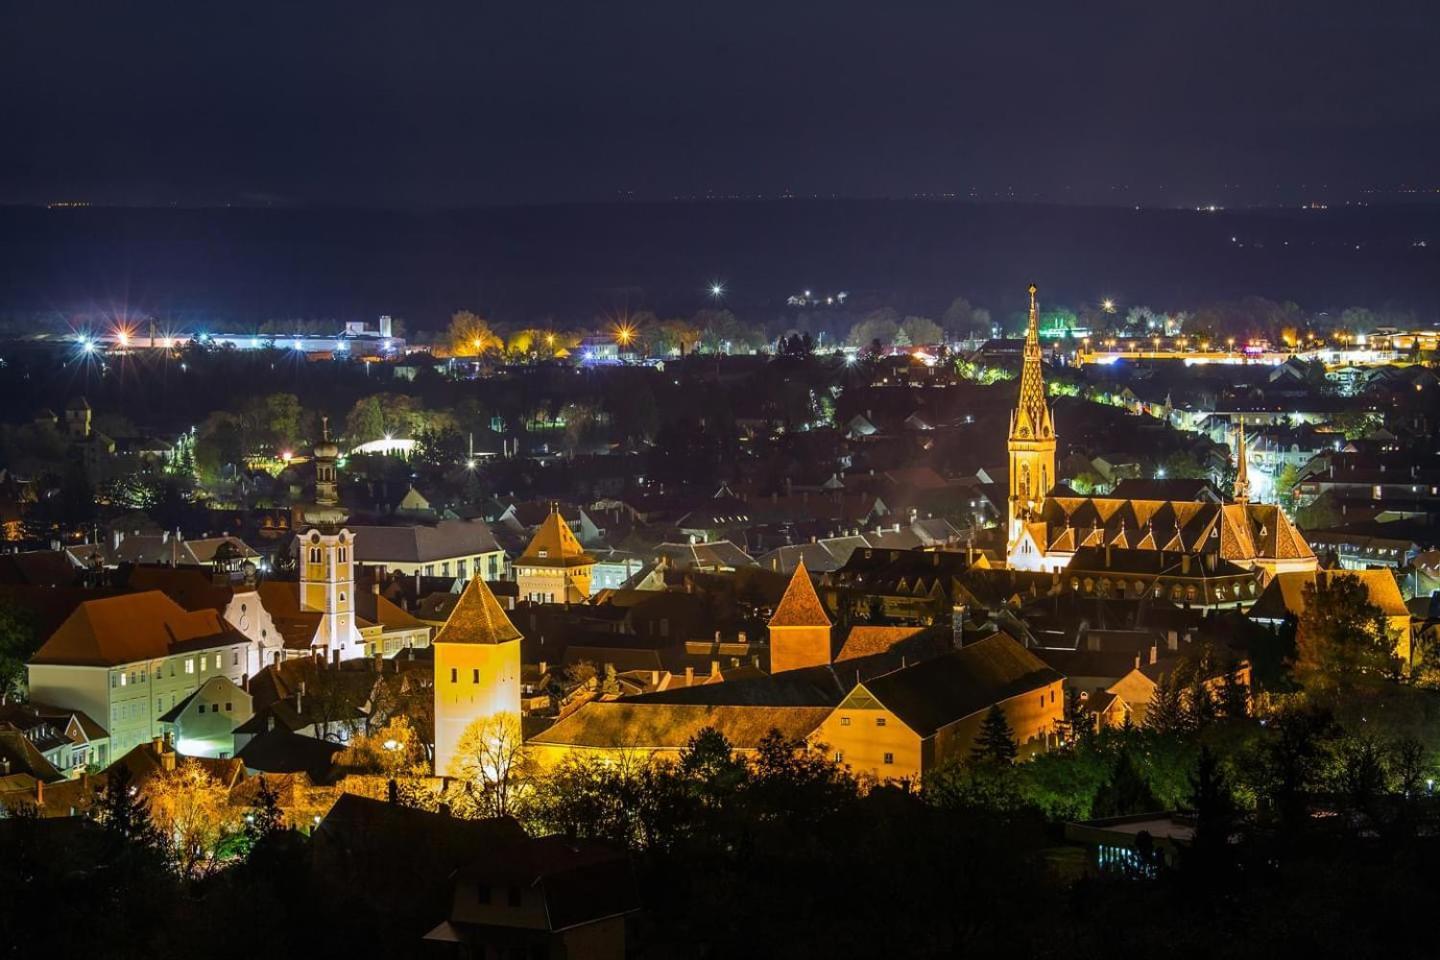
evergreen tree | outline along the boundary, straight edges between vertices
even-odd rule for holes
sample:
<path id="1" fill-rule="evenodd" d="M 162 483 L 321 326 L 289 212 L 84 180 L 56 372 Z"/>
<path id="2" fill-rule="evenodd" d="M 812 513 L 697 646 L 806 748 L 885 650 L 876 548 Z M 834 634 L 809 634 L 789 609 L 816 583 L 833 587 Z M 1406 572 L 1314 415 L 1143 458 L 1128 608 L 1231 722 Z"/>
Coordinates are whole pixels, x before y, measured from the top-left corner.
<path id="1" fill-rule="evenodd" d="M 133 778 L 128 768 L 117 763 L 108 774 L 105 788 L 100 798 L 98 818 L 107 831 L 115 840 L 125 843 L 137 843 L 148 846 L 156 841 L 156 832 L 149 814 L 148 806 L 133 787 Z"/>
<path id="2" fill-rule="evenodd" d="M 1189 726 L 1189 718 L 1182 695 L 1182 684 L 1178 669 L 1160 675 L 1143 721 L 1145 727 L 1158 733 L 1171 734 L 1186 730 Z"/>
<path id="3" fill-rule="evenodd" d="M 260 774 L 255 806 L 246 817 L 245 836 L 250 848 L 285 828 L 283 811 L 280 806 L 278 794 L 267 782 L 263 774 Z"/>
<path id="4" fill-rule="evenodd" d="M 1194 836 L 1187 852 L 1186 866 L 1192 866 L 1208 879 L 1230 864 L 1230 840 L 1237 824 L 1237 806 L 1231 788 L 1216 756 L 1210 748 L 1202 745 L 1195 770 L 1190 779 L 1191 791 L 1189 802 L 1195 816 L 1196 824 Z"/>
<path id="5" fill-rule="evenodd" d="M 1109 779 L 1097 792 L 1092 812 L 1095 817 L 1122 816 L 1155 811 L 1161 807 L 1151 788 L 1148 780 L 1136 764 L 1132 751 L 1127 748 L 1122 750 Z"/>
<path id="6" fill-rule="evenodd" d="M 997 704 L 991 706 L 983 721 L 971 752 L 972 761 L 978 763 L 1001 765 L 1008 765 L 1015 761 L 1018 751 L 1012 728 L 1003 712 Z"/>

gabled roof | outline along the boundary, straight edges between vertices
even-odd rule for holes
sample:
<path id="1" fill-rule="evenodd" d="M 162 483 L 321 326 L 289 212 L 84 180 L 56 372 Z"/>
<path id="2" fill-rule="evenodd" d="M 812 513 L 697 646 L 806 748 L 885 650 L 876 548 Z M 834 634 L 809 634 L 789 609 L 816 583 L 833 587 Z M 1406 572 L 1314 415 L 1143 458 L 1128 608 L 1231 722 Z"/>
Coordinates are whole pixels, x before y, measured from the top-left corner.
<path id="1" fill-rule="evenodd" d="M 595 560 L 584 549 L 557 509 L 553 507 L 540 524 L 535 534 L 516 564 L 544 566 L 575 566 L 593 564 Z"/>
<path id="2" fill-rule="evenodd" d="M 826 613 L 802 560 L 796 567 L 784 594 L 769 622 L 769 627 L 831 627 L 831 621 Z"/>
<path id="3" fill-rule="evenodd" d="M 465 589 L 446 622 L 434 638 L 434 643 L 463 643 L 496 644 L 521 639 L 522 635 L 510 620 L 483 579 L 476 575 Z"/>
<path id="4" fill-rule="evenodd" d="M 945 726 L 1016 696 L 1061 681 L 1061 675 L 1007 635 L 996 634 L 948 654 L 863 682 L 850 696 L 854 697 L 865 691 L 921 737 L 928 737 Z"/>
<path id="5" fill-rule="evenodd" d="M 85 601 L 53 633 L 31 660 L 32 664 L 91 666 L 112 666 L 165 657 L 178 652 L 248 642 L 246 638 L 230 629 L 213 610 L 186 611 L 159 590 Z"/>

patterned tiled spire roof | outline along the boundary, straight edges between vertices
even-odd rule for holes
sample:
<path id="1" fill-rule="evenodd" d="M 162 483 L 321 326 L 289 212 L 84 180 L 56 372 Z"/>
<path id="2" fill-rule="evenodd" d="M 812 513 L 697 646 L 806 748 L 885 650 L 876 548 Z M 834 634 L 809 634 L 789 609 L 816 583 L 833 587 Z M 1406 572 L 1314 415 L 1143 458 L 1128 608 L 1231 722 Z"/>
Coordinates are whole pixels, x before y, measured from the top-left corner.
<path id="1" fill-rule="evenodd" d="M 1023 353 L 1023 363 L 1017 407 L 1012 417 L 1010 436 L 1015 439 L 1048 439 L 1055 436 L 1050 412 L 1045 395 L 1039 338 L 1037 287 L 1032 283 L 1029 287 L 1030 301 L 1028 325 Z"/>

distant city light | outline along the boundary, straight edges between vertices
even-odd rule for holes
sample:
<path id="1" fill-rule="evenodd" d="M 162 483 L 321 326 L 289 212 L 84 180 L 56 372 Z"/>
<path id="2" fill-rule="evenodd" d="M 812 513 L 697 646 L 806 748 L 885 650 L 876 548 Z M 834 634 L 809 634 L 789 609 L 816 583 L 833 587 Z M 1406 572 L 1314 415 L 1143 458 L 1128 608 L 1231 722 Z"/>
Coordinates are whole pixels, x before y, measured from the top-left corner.
<path id="1" fill-rule="evenodd" d="M 721 298 L 725 292 L 725 288 L 722 282 L 718 281 L 711 282 L 709 290 L 711 296 L 717 300 Z"/>
<path id="2" fill-rule="evenodd" d="M 1102 302 L 1102 309 L 1108 313 L 1114 313 L 1116 309 L 1116 305 L 1113 299 L 1106 298 Z"/>
<path id="3" fill-rule="evenodd" d="M 476 467 L 476 460 L 472 458 L 466 461 L 466 465 L 467 469 L 474 470 Z"/>

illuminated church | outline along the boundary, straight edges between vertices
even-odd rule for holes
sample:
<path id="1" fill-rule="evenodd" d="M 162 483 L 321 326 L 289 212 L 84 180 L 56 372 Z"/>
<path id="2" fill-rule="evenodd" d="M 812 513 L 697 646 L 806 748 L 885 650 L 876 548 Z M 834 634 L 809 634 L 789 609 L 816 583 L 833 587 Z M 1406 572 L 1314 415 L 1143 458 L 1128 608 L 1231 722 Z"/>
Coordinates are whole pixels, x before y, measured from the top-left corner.
<path id="1" fill-rule="evenodd" d="M 1055 484 L 1056 432 L 1044 389 L 1035 285 L 1029 288 L 1031 298 L 1018 402 L 1012 415 L 1008 443 L 1010 469 L 1007 534 L 1007 564 L 1011 569 L 1050 571 L 1063 570 L 1081 547 L 1104 547 L 1219 558 L 1259 572 L 1264 583 L 1278 573 L 1316 570 L 1317 558 L 1304 537 L 1277 506 L 1250 502 L 1243 424 L 1238 439 L 1238 467 L 1231 503 L 1158 499 L 1117 499 L 1079 496 Z"/>

